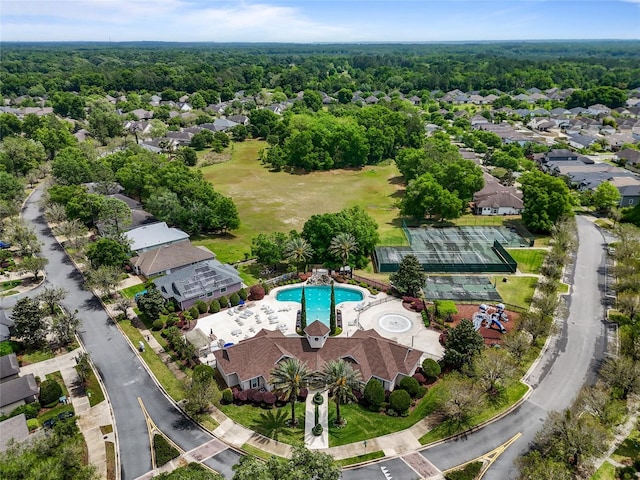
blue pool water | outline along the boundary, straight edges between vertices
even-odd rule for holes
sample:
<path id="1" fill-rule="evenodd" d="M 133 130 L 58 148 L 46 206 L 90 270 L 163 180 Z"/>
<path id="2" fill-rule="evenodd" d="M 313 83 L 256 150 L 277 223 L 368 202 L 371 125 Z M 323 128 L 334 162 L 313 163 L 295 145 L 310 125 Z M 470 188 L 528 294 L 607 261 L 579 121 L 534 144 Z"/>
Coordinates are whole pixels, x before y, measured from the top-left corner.
<path id="1" fill-rule="evenodd" d="M 323 323 L 329 325 L 330 303 L 330 298 L 331 286 L 305 286 L 305 292 L 307 319 L 308 324 L 318 319 Z M 352 288 L 338 286 L 334 286 L 335 301 L 336 305 L 341 303 L 350 301 L 357 302 L 362 301 L 364 297 L 360 291 Z M 302 287 L 286 288 L 276 294 L 276 300 L 281 301 L 290 301 L 301 302 Z"/>

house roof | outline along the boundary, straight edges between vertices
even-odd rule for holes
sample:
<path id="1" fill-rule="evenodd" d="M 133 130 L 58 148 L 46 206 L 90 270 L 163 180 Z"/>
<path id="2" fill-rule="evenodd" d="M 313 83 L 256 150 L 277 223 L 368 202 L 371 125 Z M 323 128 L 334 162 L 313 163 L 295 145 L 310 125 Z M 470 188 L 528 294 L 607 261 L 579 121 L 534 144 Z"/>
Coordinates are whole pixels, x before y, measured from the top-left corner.
<path id="1" fill-rule="evenodd" d="M 318 337 L 326 335 L 330 330 L 326 325 L 318 320 L 315 320 L 304 329 L 304 332 L 307 336 Z"/>
<path id="2" fill-rule="evenodd" d="M 181 230 L 168 227 L 164 221 L 152 224 L 146 225 L 136 228 L 130 230 L 125 233 L 126 238 L 130 240 L 131 250 L 134 251 L 157 247 L 168 243 L 175 242 L 189 238 L 189 235 Z"/>
<path id="3" fill-rule="evenodd" d="M 169 274 L 154 280 L 154 283 L 165 299 L 174 298 L 180 302 L 202 296 L 209 292 L 230 286 L 242 282 L 237 271 L 231 266 L 220 262 L 214 259 L 210 259 L 177 269 Z"/>
<path id="4" fill-rule="evenodd" d="M 10 353 L 12 354 L 1 356 L 0 359 L 0 381 L 8 377 L 12 376 L 17 375 L 20 369 L 18 361 L 15 353 Z"/>
<path id="5" fill-rule="evenodd" d="M 32 373 L 27 375 L 3 382 L 0 391 L 0 408 L 2 408 L 18 401 L 26 399 L 39 393 L 39 389 Z"/>
<path id="6" fill-rule="evenodd" d="M 130 260 L 131 264 L 140 270 L 141 273 L 147 277 L 161 273 L 167 270 L 179 268 L 196 263 L 201 261 L 215 258 L 214 254 L 208 250 L 194 246 L 187 240 L 162 246 L 153 250 L 141 253 Z"/>
<path id="7" fill-rule="evenodd" d="M 321 371 L 328 361 L 341 358 L 349 361 L 354 368 L 360 371 L 362 378 L 366 382 L 373 376 L 390 381 L 394 381 L 398 374 L 411 375 L 424 352 L 402 345 L 392 340 L 381 337 L 375 330 L 358 330 L 350 337 L 329 337 L 323 347 L 316 349 L 312 348 L 305 337 L 287 337 L 278 330 L 271 331 L 263 329 L 255 336 L 228 348 L 214 352 L 218 366 L 228 375 L 234 373 L 243 381 L 261 376 L 267 380 L 273 367 L 284 357 L 296 358 L 306 363 L 311 371 Z"/>
<path id="8" fill-rule="evenodd" d="M 5 451 L 11 442 L 19 443 L 26 439 L 29 435 L 29 431 L 26 420 L 26 415 L 23 413 L 16 416 L 8 418 L 7 420 L 0 422 L 0 431 L 2 431 L 2 435 L 0 435 L 0 452 Z"/>
<path id="9" fill-rule="evenodd" d="M 635 164 L 640 163 L 640 152 L 632 149 L 628 148 L 618 152 L 616 155 L 619 159 L 623 159 L 630 163 Z"/>
<path id="10" fill-rule="evenodd" d="M 479 191 L 475 193 L 473 199 L 476 207 L 483 208 L 488 207 L 492 208 L 509 207 L 519 209 L 524 208 L 522 195 L 514 186 L 505 186 L 499 183 L 495 177 L 485 173 L 484 175 L 485 183 L 484 187 Z"/>

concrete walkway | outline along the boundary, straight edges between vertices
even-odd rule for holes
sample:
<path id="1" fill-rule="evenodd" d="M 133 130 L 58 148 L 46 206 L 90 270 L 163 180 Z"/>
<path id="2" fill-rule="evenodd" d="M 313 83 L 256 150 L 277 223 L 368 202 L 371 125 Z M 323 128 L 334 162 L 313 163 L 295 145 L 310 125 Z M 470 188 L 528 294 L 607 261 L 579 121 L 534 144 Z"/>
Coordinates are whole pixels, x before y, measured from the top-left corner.
<path id="1" fill-rule="evenodd" d="M 308 449 L 327 449 L 329 445 L 328 433 L 329 429 L 328 420 L 328 395 L 327 391 L 320 392 L 324 402 L 318 406 L 318 423 L 323 426 L 323 431 L 321 435 L 317 436 L 311 432 L 315 424 L 315 410 L 316 406 L 313 400 L 316 391 L 310 391 L 306 400 L 305 427 L 304 441 L 305 445 Z"/>
<path id="2" fill-rule="evenodd" d="M 48 360 L 28 365 L 22 366 L 20 370 L 21 375 L 32 373 L 44 380 L 47 374 L 60 371 L 77 417 L 77 423 L 85 439 L 88 451 L 88 460 L 90 464 L 94 465 L 100 478 L 107 478 L 106 442 L 111 442 L 115 444 L 115 433 L 102 434 L 100 427 L 114 424 L 108 402 L 104 401 L 91 408 L 88 397 L 78 393 L 79 378 L 75 369 L 76 358 L 83 350 L 80 348 Z"/>

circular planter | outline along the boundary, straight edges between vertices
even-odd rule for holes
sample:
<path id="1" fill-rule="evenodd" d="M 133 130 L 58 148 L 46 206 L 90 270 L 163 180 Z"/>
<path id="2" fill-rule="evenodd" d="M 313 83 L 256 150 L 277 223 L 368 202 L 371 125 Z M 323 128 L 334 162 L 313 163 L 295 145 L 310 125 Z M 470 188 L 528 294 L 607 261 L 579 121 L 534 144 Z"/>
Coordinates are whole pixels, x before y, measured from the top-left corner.
<path id="1" fill-rule="evenodd" d="M 322 435 L 323 431 L 323 429 L 322 425 L 318 423 L 312 428 L 312 432 L 314 436 L 318 436 Z"/>
<path id="2" fill-rule="evenodd" d="M 313 402 L 315 405 L 319 405 L 323 404 L 324 400 L 322 395 L 318 392 L 316 393 L 315 393 L 313 398 Z"/>

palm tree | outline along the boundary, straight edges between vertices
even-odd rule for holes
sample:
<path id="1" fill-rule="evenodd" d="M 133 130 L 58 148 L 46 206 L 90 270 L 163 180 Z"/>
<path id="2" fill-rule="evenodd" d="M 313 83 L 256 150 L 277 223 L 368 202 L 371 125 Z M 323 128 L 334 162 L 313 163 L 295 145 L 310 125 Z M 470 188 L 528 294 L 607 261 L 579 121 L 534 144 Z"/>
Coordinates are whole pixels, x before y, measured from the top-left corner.
<path id="1" fill-rule="evenodd" d="M 295 263 L 298 274 L 298 268 L 301 263 L 306 267 L 307 262 L 313 257 L 313 250 L 310 244 L 302 237 L 294 237 L 285 244 L 284 253 L 285 258 L 289 261 Z"/>
<path id="2" fill-rule="evenodd" d="M 358 251 L 358 243 L 354 236 L 350 233 L 341 232 L 337 234 L 331 241 L 328 251 L 332 254 L 338 256 L 342 259 L 342 266 L 346 266 L 348 261 L 349 255 Z"/>
<path id="3" fill-rule="evenodd" d="M 305 363 L 295 358 L 289 358 L 278 363 L 276 367 L 271 372 L 271 384 L 276 392 L 281 393 L 284 399 L 291 403 L 291 426 L 296 426 L 295 409 L 295 403 L 300 391 L 308 385 L 311 375 L 310 371 Z"/>
<path id="4" fill-rule="evenodd" d="M 342 425 L 343 423 L 340 412 L 340 405 L 355 399 L 353 392 L 354 389 L 361 389 L 364 385 L 359 371 L 352 368 L 352 366 L 343 359 L 331 360 L 325 365 L 323 373 L 324 380 L 330 393 L 332 394 L 336 405 L 336 418 L 335 425 Z"/>

